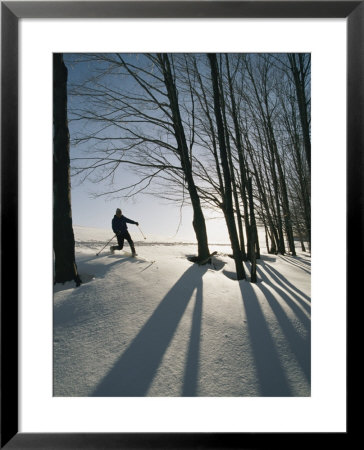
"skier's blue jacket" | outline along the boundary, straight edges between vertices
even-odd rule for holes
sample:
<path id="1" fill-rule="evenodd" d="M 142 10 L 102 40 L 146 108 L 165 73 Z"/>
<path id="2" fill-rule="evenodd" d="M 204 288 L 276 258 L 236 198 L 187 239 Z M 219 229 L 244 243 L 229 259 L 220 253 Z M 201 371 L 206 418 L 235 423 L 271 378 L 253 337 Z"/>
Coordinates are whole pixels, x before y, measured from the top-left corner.
<path id="1" fill-rule="evenodd" d="M 112 220 L 112 228 L 115 234 L 121 233 L 125 233 L 127 230 L 127 223 L 133 224 L 137 224 L 138 223 L 132 220 L 131 220 L 124 216 L 118 217 L 117 218 L 116 214 Z"/>

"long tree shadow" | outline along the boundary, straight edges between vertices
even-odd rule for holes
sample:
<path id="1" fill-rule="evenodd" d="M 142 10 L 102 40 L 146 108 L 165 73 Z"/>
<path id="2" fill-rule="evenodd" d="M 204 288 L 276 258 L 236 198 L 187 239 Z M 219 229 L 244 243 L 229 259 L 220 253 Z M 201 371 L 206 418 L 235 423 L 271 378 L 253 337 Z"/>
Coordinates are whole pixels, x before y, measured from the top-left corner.
<path id="1" fill-rule="evenodd" d="M 311 302 L 311 298 L 295 286 L 285 277 L 278 271 L 274 268 L 266 264 L 262 263 L 262 266 L 266 272 L 270 274 L 273 279 L 279 283 L 284 284 L 289 288 L 289 290 L 296 292 L 296 293 L 309 302 Z"/>
<path id="2" fill-rule="evenodd" d="M 309 274 L 311 274 L 311 268 L 310 264 L 297 259 L 293 259 L 294 257 L 292 256 L 288 257 L 281 255 L 280 254 L 280 258 L 284 261 L 294 266 L 295 267 L 299 268 L 303 271 Z"/>
<path id="3" fill-rule="evenodd" d="M 182 276 L 166 295 L 148 320 L 114 366 L 95 389 L 92 396 L 105 397 L 137 397 L 146 395 L 161 362 L 164 354 L 168 347 L 190 300 L 194 290 L 202 285 L 202 277 L 208 268 L 192 265 Z M 191 379 L 196 375 L 197 364 L 195 361 L 197 354 L 196 346 L 193 350 L 190 345 L 188 361 L 188 367 L 185 379 L 187 391 L 194 391 L 196 382 Z M 196 342 L 198 332 L 196 324 L 194 334 L 191 341 Z M 194 318 L 195 324 L 199 319 L 199 313 L 195 311 Z"/>
<path id="4" fill-rule="evenodd" d="M 197 288 L 194 311 L 193 313 L 190 337 L 189 346 L 185 370 L 183 388 L 182 396 L 196 396 L 197 392 L 197 384 L 199 372 L 200 343 L 201 333 L 202 314 L 203 294 L 203 286 L 201 278 L 197 284 Z"/>
<path id="5" fill-rule="evenodd" d="M 264 266 L 265 273 L 261 268 L 257 268 L 257 272 L 263 281 L 269 284 L 286 302 L 292 308 L 296 314 L 304 322 L 308 320 L 311 312 L 311 307 L 309 303 L 297 294 L 286 285 L 273 273 L 269 270 L 268 266 Z M 268 277 L 267 274 L 271 275 L 271 281 Z"/>
<path id="6" fill-rule="evenodd" d="M 311 383 L 311 329 L 310 324 L 306 320 L 305 330 L 307 334 L 305 337 L 299 335 L 283 308 L 275 297 L 263 283 L 261 283 L 256 286 L 261 290 L 275 315 L 288 345 L 295 356 L 296 360 L 299 364 L 308 382 Z"/>
<path id="7" fill-rule="evenodd" d="M 241 282 L 240 286 L 243 302 L 245 308 L 249 333 L 253 355 L 255 362 L 258 379 L 258 384 L 260 388 L 260 395 L 270 397 L 285 397 L 293 395 L 285 372 L 281 364 L 277 350 L 262 311 L 257 297 L 250 283 L 245 282 Z"/>
<path id="8" fill-rule="evenodd" d="M 284 290 L 287 287 L 283 287 L 279 280 L 275 282 L 270 280 L 261 268 L 257 268 L 257 272 L 263 281 L 269 285 L 287 304 L 306 327 L 307 328 L 310 323 L 310 319 L 311 307 L 303 300 L 294 293 L 288 290 L 290 289 Z"/>

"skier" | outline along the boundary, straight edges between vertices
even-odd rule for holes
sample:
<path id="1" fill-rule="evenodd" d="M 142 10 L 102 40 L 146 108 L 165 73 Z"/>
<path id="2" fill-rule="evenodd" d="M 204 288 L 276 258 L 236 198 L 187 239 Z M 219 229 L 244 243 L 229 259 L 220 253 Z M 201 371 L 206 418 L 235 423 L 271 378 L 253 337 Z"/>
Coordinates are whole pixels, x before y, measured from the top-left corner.
<path id="1" fill-rule="evenodd" d="M 132 252 L 132 256 L 136 256 L 135 247 L 127 228 L 127 223 L 134 224 L 138 226 L 139 223 L 129 219 L 122 215 L 122 211 L 117 207 L 113 220 L 112 218 L 112 227 L 113 231 L 117 236 L 118 246 L 111 246 L 110 249 L 111 253 L 113 254 L 115 250 L 119 250 L 123 249 L 124 243 L 125 238 L 128 242 Z"/>

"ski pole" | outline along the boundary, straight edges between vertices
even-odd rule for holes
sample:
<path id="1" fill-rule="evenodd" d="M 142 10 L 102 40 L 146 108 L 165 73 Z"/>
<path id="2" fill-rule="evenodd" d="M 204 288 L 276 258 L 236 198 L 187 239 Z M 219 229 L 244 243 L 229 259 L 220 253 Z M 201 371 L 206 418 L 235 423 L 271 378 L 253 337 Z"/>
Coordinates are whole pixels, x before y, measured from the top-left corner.
<path id="1" fill-rule="evenodd" d="M 144 238 L 145 240 L 146 238 L 141 229 L 139 225 L 138 226 L 138 227 L 140 231 Z"/>
<path id="2" fill-rule="evenodd" d="M 116 237 L 114 236 L 118 236 L 117 235 L 116 233 L 107 243 L 97 254 L 96 252 L 96 256 L 98 256 L 105 247 Z"/>

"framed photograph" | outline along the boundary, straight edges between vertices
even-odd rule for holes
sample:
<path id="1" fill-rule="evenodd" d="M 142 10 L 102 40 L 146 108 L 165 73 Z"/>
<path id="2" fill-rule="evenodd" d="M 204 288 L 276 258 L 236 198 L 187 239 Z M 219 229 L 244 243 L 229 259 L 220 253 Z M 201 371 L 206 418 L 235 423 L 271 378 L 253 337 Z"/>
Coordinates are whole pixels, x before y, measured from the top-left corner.
<path id="1" fill-rule="evenodd" d="M 1 187 L 2 191 L 1 358 L 1 448 L 259 448 L 281 438 L 280 445 L 332 436 L 344 442 L 348 437 L 348 300 L 357 290 L 361 272 L 363 197 L 363 35 L 364 7 L 362 2 L 336 1 L 134 1 L 102 2 L 1 2 Z M 106 267 L 122 267 L 133 279 L 140 295 L 146 296 L 141 280 L 149 284 L 150 300 L 141 306 L 127 303 L 132 318 L 125 320 L 105 292 L 94 305 L 85 294 L 73 299 L 70 286 L 56 288 L 53 284 L 59 269 L 53 267 L 54 205 L 54 113 L 58 73 L 61 77 L 64 63 L 68 66 L 70 130 L 82 152 L 91 148 L 104 152 L 100 167 L 119 150 L 110 122 L 121 128 L 115 117 L 123 116 L 123 145 L 137 150 L 131 164 L 139 167 L 138 180 L 128 183 L 132 193 L 146 180 L 154 181 L 155 171 L 168 166 L 170 179 L 178 180 L 176 187 L 162 192 L 165 199 L 180 199 L 191 187 L 186 159 L 194 160 L 194 177 L 200 177 L 199 194 L 207 205 L 215 198 L 210 188 L 200 187 L 225 176 L 220 189 L 228 185 L 227 172 L 234 173 L 231 154 L 243 173 L 244 159 L 239 160 L 240 131 L 247 150 L 253 138 L 274 162 L 262 178 L 273 191 L 275 168 L 289 184 L 290 201 L 297 195 L 295 217 L 288 218 L 283 186 L 276 204 L 274 223 L 281 207 L 288 250 L 281 250 L 268 216 L 258 215 L 259 224 L 265 227 L 266 253 L 254 273 L 258 248 L 251 243 L 243 267 L 230 265 L 240 259 L 231 238 L 232 254 L 202 250 L 199 240 L 198 257 L 188 245 L 178 257 L 185 267 L 175 285 L 166 278 L 162 299 L 154 302 L 153 291 L 162 290 L 158 270 L 173 276 L 173 261 L 143 241 L 152 236 L 152 221 L 158 214 L 143 203 L 138 208 L 149 213 L 128 216 L 129 233 L 116 227 L 124 216 L 117 203 L 109 203 L 116 212 L 109 235 L 92 237 L 79 220 L 75 208 L 91 219 L 100 212 L 75 193 L 73 216 L 78 218 L 77 237 L 84 246 L 75 282 L 94 283 L 82 270 L 87 266 L 106 279 Z M 260 156 L 252 150 L 248 155 L 257 201 L 269 210 L 254 164 Z M 299 193 L 306 175 L 310 178 L 312 225 L 305 225 L 305 206 Z M 238 282 L 241 290 L 243 313 L 233 303 L 223 302 L 224 315 L 220 315 L 221 292 L 233 292 Z M 277 150 L 283 141 L 297 146 L 297 155 L 281 169 Z M 176 151 L 168 135 L 171 130 L 179 143 L 183 176 L 161 149 Z M 175 101 L 182 105 L 183 122 L 190 125 L 185 157 Z M 209 145 L 221 148 L 214 171 L 198 164 L 198 151 L 213 165 L 214 154 Z M 290 277 L 269 264 L 279 254 L 288 256 L 282 263 L 291 264 Z M 275 143 L 270 131 L 276 108 L 280 110 L 279 129 L 282 134 Z M 237 348 L 246 355 L 246 370 L 230 365 Z M 124 76 L 127 88 L 117 100 L 113 73 Z M 246 187 L 251 207 L 246 237 L 253 241 L 254 200 Z M 200 282 L 205 274 L 223 282 L 213 290 Z M 82 326 L 94 312 L 103 317 L 92 330 Z M 218 145 L 207 139 L 206 124 L 214 122 Z M 235 114 L 235 95 L 246 110 L 246 122 Z M 302 105 L 309 106 L 307 138 L 313 142 L 306 143 Z M 73 376 L 71 368 L 75 358 L 88 369 Z M 312 96 L 300 102 L 299 77 Z M 105 326 L 115 337 L 115 344 L 102 344 Z M 271 89 L 264 109 L 257 91 Z M 241 338 L 233 318 L 235 314 L 246 329 Z M 96 177 L 94 162 L 79 172 Z M 294 240 L 305 254 L 309 245 L 309 258 L 296 256 Z M 267 279 L 284 284 L 285 293 L 277 286 L 273 294 Z M 169 375 L 156 377 L 157 366 L 164 364 Z M 204 385 L 196 386 L 201 363 L 204 370 Z M 113 255 L 123 249 L 125 239 L 133 254 Z M 71 96 L 96 101 L 83 106 Z M 231 139 L 235 154 L 221 149 Z M 150 123 L 164 132 L 148 134 Z M 200 77 L 211 82 L 207 95 Z M 261 307 L 248 302 L 254 292 Z M 202 348 L 208 356 L 202 364 L 198 359 Z M 201 146 L 192 159 L 192 144 Z M 110 252 L 95 262 L 95 253 Z M 174 96 L 175 83 L 180 83 L 179 96 Z M 177 252 L 174 240 L 165 247 Z M 92 73 L 92 84 L 87 84 L 85 74 Z M 166 95 L 172 114 L 161 100 Z M 293 353 L 298 364 L 288 365 Z M 275 302 L 276 293 L 287 301 Z M 138 124 L 148 122 L 142 133 Z M 100 128 L 86 128 L 95 121 Z M 126 293 L 129 285 L 118 284 Z M 117 271 L 109 281 L 117 282 Z M 289 231 L 293 222 L 291 247 Z M 125 203 L 132 212 L 134 203 Z M 145 220 L 151 220 L 146 233 Z M 313 261 L 311 279 L 311 241 Z"/>

